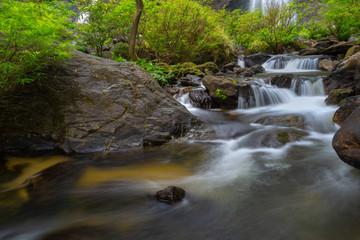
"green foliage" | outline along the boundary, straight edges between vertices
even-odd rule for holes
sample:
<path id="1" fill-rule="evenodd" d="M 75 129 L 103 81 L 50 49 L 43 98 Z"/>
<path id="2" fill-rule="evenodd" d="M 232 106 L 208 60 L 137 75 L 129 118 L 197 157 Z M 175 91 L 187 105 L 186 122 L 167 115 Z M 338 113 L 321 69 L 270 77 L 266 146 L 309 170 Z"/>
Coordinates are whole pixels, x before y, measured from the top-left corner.
<path id="1" fill-rule="evenodd" d="M 133 15 L 135 11 L 135 2 L 127 0 L 125 1 L 116 0 L 104 1 L 80 0 L 78 2 L 82 23 L 79 23 L 78 28 L 80 33 L 83 37 L 84 42 L 95 49 L 98 56 L 102 56 L 102 48 L 113 38 L 117 37 L 118 33 L 124 36 L 129 36 Z"/>
<path id="2" fill-rule="evenodd" d="M 356 35 L 360 34 L 360 1 L 356 0 L 323 0 L 326 4 L 324 16 L 325 21 L 326 21 L 329 32 L 340 40 L 347 40 L 352 35 Z"/>
<path id="3" fill-rule="evenodd" d="M 173 72 L 170 70 L 158 65 L 156 65 L 157 60 L 147 61 L 145 60 L 147 59 L 141 59 L 137 61 L 136 64 L 142 67 L 148 72 L 149 72 L 152 77 L 159 82 L 160 85 L 165 86 L 170 84 L 170 83 L 174 78 Z"/>
<path id="4" fill-rule="evenodd" d="M 69 20 L 70 14 L 65 5 L 57 2 L 43 2 L 39 3 L 27 2 L 22 2 L 11 0 L 3 0 L 0 4 L 0 34 L 1 38 L 0 43 L 0 88 L 10 88 L 15 85 L 29 83 L 42 77 L 41 70 L 46 66 L 52 63 L 63 60 L 70 57 L 69 48 L 70 48 L 69 37 L 70 32 L 66 30 L 71 28 Z"/>
<path id="5" fill-rule="evenodd" d="M 156 58 L 171 64 L 182 62 L 193 62 L 197 63 L 209 61 L 220 62 L 224 60 L 229 53 L 230 47 L 230 41 L 225 32 L 222 23 L 220 14 L 209 7 L 198 2 L 190 0 L 159 0 L 155 1 L 147 1 L 145 5 L 145 9 L 140 31 L 144 40 L 145 45 Z"/>
<path id="6" fill-rule="evenodd" d="M 234 40 L 235 44 L 243 47 L 247 50 L 252 52 L 259 51 L 269 51 L 273 53 L 278 53 L 283 52 L 284 48 L 290 43 L 294 41 L 300 30 L 299 26 L 300 18 L 296 16 L 296 6 L 292 5 L 282 5 L 277 3 L 277 1 L 273 1 L 265 8 L 264 12 L 258 9 L 256 11 L 244 13 L 238 10 L 226 15 L 224 19 L 227 24 L 227 31 Z"/>
<path id="7" fill-rule="evenodd" d="M 140 59 L 135 63 L 143 68 L 148 72 L 149 72 L 152 77 L 162 86 L 165 86 L 170 85 L 171 82 L 174 78 L 173 71 L 166 67 L 161 66 L 157 64 L 157 60 L 148 61 L 145 59 Z M 125 59 L 120 56 L 118 57 L 113 57 L 112 59 L 118 62 L 126 62 L 126 59 Z"/>
<path id="8" fill-rule="evenodd" d="M 228 99 L 226 98 L 228 97 L 224 94 L 222 92 L 220 89 L 217 89 L 216 92 L 216 96 L 221 99 L 224 100 Z"/>

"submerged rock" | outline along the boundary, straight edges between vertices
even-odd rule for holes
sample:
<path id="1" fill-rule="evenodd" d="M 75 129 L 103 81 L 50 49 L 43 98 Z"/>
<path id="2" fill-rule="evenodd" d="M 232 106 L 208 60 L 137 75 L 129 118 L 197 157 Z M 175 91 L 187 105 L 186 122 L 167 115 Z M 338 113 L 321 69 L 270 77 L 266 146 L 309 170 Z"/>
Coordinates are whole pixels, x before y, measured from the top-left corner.
<path id="1" fill-rule="evenodd" d="M 156 145 L 164 143 L 175 137 L 179 137 L 188 131 L 199 122 L 187 109 L 165 92 L 156 81 L 145 70 L 133 63 L 120 63 L 110 60 L 84 54 L 76 51 L 72 58 L 66 66 L 61 66 L 48 72 L 48 79 L 8 91 L 0 96 L 0 150 L 7 151 L 13 150 L 44 149 L 60 149 L 66 152 L 76 152 L 81 153 L 88 152 L 117 151 L 141 148 L 145 145 Z"/>
<path id="2" fill-rule="evenodd" d="M 169 186 L 163 190 L 158 191 L 155 195 L 155 198 L 159 201 L 171 204 L 181 201 L 185 196 L 185 192 L 182 188 L 174 186 Z"/>
<path id="3" fill-rule="evenodd" d="M 275 148 L 279 148 L 283 146 L 288 143 L 297 141 L 308 135 L 308 133 L 297 129 L 289 128 L 278 128 L 274 129 L 264 129 L 250 133 L 248 137 L 239 144 L 243 147 L 255 148 L 264 147 Z"/>
<path id="4" fill-rule="evenodd" d="M 360 108 L 358 107 L 350 114 L 343 123 L 341 127 L 335 134 L 333 138 L 332 145 L 336 152 L 340 158 L 342 160 L 346 163 L 356 168 L 360 169 L 360 124 L 359 126 L 360 118 Z"/>
<path id="5" fill-rule="evenodd" d="M 305 119 L 302 117 L 294 115 L 288 115 L 286 116 L 271 116 L 262 118 L 256 121 L 256 123 L 260 123 L 264 125 L 269 125 L 285 127 L 292 127 L 301 129 L 305 129 L 306 123 L 305 124 Z"/>

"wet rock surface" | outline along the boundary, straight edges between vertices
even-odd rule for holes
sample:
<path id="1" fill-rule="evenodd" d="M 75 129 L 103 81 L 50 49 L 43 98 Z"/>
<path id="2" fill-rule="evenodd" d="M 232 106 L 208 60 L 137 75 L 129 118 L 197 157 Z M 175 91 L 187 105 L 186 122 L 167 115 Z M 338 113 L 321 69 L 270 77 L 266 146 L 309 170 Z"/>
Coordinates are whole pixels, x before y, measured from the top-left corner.
<path id="1" fill-rule="evenodd" d="M 360 107 L 360 96 L 351 96 L 353 97 L 349 97 L 343 100 L 339 103 L 341 106 L 335 113 L 333 117 L 333 121 L 339 125 L 341 126 L 343 123 L 352 112 L 359 107 Z"/>
<path id="2" fill-rule="evenodd" d="M 238 104 L 238 98 L 239 86 L 237 82 L 232 78 L 223 76 L 205 76 L 202 81 L 214 103 L 216 103 L 218 107 L 226 109 L 232 109 L 237 108 Z"/>
<path id="3" fill-rule="evenodd" d="M 346 163 L 356 168 L 360 169 L 360 123 L 359 125 L 360 119 L 360 108 L 358 107 L 349 115 L 343 123 L 341 127 L 335 134 L 333 138 L 332 145 L 336 152 L 340 158 L 342 160 Z"/>
<path id="4" fill-rule="evenodd" d="M 190 92 L 189 93 L 189 97 L 191 104 L 195 107 L 203 108 L 204 109 L 208 109 L 212 107 L 213 105 L 212 99 L 209 94 L 206 90 L 195 90 Z"/>
<path id="5" fill-rule="evenodd" d="M 20 87 L 0 96 L 0 109 L 2 113 L 0 119 L 0 147 L 2 151 L 35 149 L 58 149 L 68 152 L 79 152 L 119 151 L 140 148 L 146 145 L 156 145 L 164 143 L 173 137 L 180 137 L 200 121 L 190 113 L 183 106 L 162 90 L 159 84 L 143 69 L 132 63 L 118 63 L 114 61 L 84 54 L 76 51 L 73 57 L 66 66 L 49 71 L 47 80 L 35 83 L 30 86 Z"/>
<path id="6" fill-rule="evenodd" d="M 271 84 L 276 86 L 280 88 L 289 88 L 291 87 L 292 81 L 295 77 L 295 75 L 291 74 L 280 74 L 272 77 L 270 79 Z"/>
<path id="7" fill-rule="evenodd" d="M 327 93 L 334 89 L 350 89 L 354 90 L 356 94 L 360 93 L 360 53 L 352 56 L 351 57 L 340 62 L 336 70 L 323 79 L 324 83 L 325 89 Z"/>
<path id="8" fill-rule="evenodd" d="M 256 65 L 261 65 L 267 61 L 267 60 L 271 58 L 271 56 L 263 53 L 257 53 L 255 54 L 249 55 L 244 57 L 245 67 L 248 68 L 249 68 Z"/>
<path id="9" fill-rule="evenodd" d="M 333 61 L 328 59 L 323 59 L 319 61 L 319 69 L 323 71 L 333 71 L 335 67 L 338 63 L 337 61 Z"/>
<path id="10" fill-rule="evenodd" d="M 260 123 L 264 125 L 269 125 L 287 127 L 292 127 L 301 129 L 305 129 L 306 125 L 305 119 L 302 117 L 294 115 L 290 115 L 286 116 L 271 116 L 262 118 L 256 121 L 256 123 Z"/>
<path id="11" fill-rule="evenodd" d="M 250 137 L 240 143 L 240 144 L 243 147 L 255 148 L 262 147 L 279 148 L 288 143 L 297 141 L 308 135 L 306 132 L 299 130 L 291 128 L 283 128 L 281 129 L 270 129 L 251 132 L 249 135 Z"/>
<path id="12" fill-rule="evenodd" d="M 354 91 L 351 89 L 335 89 L 331 91 L 330 92 L 328 96 L 325 100 L 326 104 L 329 105 L 339 105 L 341 101 L 349 97 L 354 95 Z"/>
<path id="13" fill-rule="evenodd" d="M 155 195 L 156 200 L 170 204 L 173 204 L 180 201 L 185 197 L 185 192 L 182 188 L 174 186 L 168 186 L 168 187 L 162 190 L 158 191 Z"/>

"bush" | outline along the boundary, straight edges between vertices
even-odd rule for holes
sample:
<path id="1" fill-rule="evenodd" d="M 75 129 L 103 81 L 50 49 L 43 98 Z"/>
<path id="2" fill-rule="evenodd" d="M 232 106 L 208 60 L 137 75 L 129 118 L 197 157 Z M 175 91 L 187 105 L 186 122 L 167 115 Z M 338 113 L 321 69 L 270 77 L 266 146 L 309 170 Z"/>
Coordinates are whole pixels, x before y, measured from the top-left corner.
<path id="1" fill-rule="evenodd" d="M 147 1 L 140 29 L 146 47 L 156 58 L 171 64 L 182 62 L 193 62 L 198 63 L 210 61 L 220 62 L 227 58 L 227 55 L 230 51 L 230 41 L 221 22 L 221 15 L 206 5 L 202 5 L 198 2 L 190 0 L 160 0 L 156 1 Z"/>
<path id="2" fill-rule="evenodd" d="M 0 43 L 0 88 L 10 88 L 15 85 L 29 83 L 42 77 L 41 70 L 48 64 L 63 60 L 70 57 L 69 49 L 70 49 L 69 37 L 70 32 L 66 29 L 70 28 L 68 19 L 70 13 L 63 4 L 53 2 L 47 3 L 20 2 L 12 0 L 3 0 L 0 4 L 0 34 L 1 38 Z"/>
<path id="3" fill-rule="evenodd" d="M 357 0 L 323 0 L 326 4 L 324 17 L 326 21 L 329 32 L 340 40 L 348 40 L 351 35 L 356 35 L 360 34 L 360 2 Z"/>
<path id="4" fill-rule="evenodd" d="M 274 1 L 267 5 L 264 11 L 258 9 L 252 12 L 244 13 L 240 11 L 236 11 L 227 15 L 224 20 L 227 24 L 227 31 L 233 38 L 237 46 L 243 47 L 249 51 L 269 51 L 273 53 L 279 53 L 283 52 L 287 45 L 295 40 L 298 35 L 300 30 L 299 26 L 300 18 L 297 16 L 296 7 L 292 5 L 282 5 Z"/>
<path id="5" fill-rule="evenodd" d="M 103 46 L 107 44 L 111 39 L 117 37 L 118 35 L 127 36 L 129 35 L 132 22 L 133 15 L 135 11 L 135 2 L 127 0 L 123 1 L 118 0 L 104 1 L 80 0 L 78 2 L 80 14 L 80 22 L 78 25 L 79 34 L 83 37 L 83 40 L 86 44 L 95 49 L 98 56 L 102 56 L 103 51 L 102 50 Z"/>

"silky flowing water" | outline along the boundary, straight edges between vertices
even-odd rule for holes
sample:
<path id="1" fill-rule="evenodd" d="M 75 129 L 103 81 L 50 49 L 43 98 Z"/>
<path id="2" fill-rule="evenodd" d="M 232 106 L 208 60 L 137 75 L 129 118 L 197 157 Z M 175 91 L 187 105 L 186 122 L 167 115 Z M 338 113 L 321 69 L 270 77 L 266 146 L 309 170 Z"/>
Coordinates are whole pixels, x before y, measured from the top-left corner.
<path id="1" fill-rule="evenodd" d="M 252 89 L 257 97 L 253 106 L 240 106 L 230 111 L 197 109 L 191 105 L 186 94 L 178 98 L 192 113 L 202 118 L 217 136 L 208 140 L 192 140 L 182 144 L 174 144 L 127 153 L 93 154 L 58 156 L 49 153 L 34 157 L 6 156 L 1 160 L 0 195 L 0 239 L 6 240 L 61 239 L 129 239 L 133 240 L 144 239 L 242 239 L 246 240 L 283 239 L 319 240 L 360 239 L 360 173 L 342 162 L 331 147 L 332 136 L 338 127 L 331 120 L 336 107 L 326 106 L 321 73 L 312 65 L 303 66 L 298 60 L 292 69 L 300 78 L 300 90 L 296 95 L 293 89 L 279 89 L 266 82 L 267 76 L 285 72 L 286 66 L 264 65 L 268 73 L 258 76 L 256 87 Z M 304 117 L 307 136 L 298 141 L 290 142 L 281 147 L 261 147 L 256 144 L 265 133 L 287 128 L 280 126 L 267 126 L 254 122 L 263 117 L 294 115 Z M 178 185 L 186 190 L 185 200 L 175 205 L 169 205 L 155 201 L 148 196 L 170 185 Z M 42 171 L 51 166 L 50 170 Z"/>

